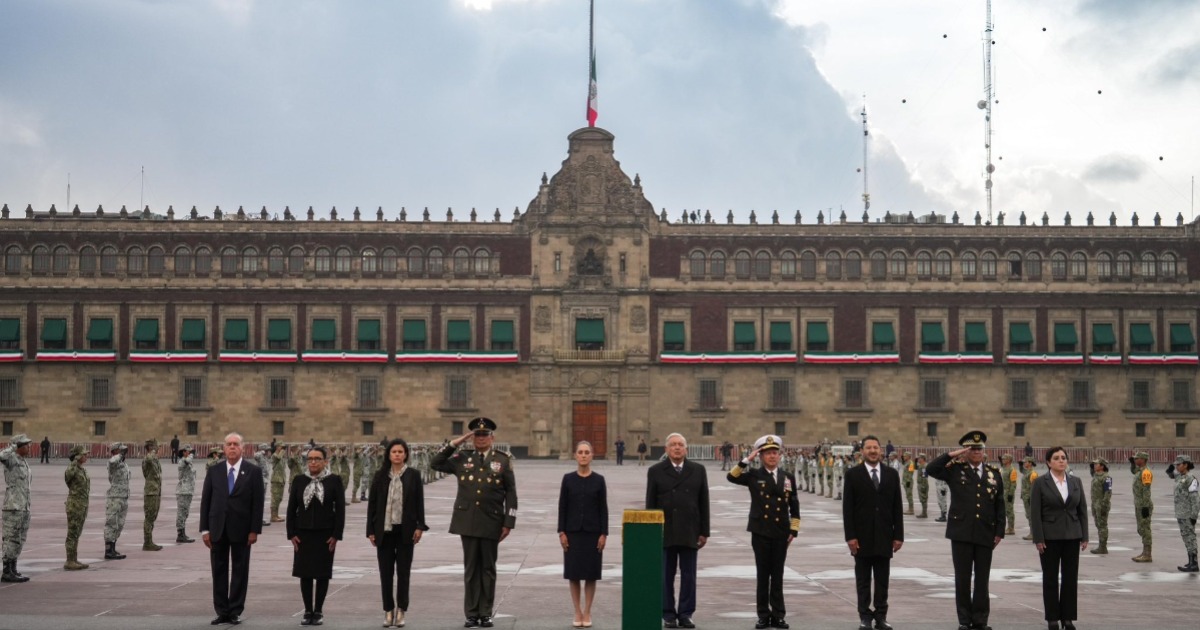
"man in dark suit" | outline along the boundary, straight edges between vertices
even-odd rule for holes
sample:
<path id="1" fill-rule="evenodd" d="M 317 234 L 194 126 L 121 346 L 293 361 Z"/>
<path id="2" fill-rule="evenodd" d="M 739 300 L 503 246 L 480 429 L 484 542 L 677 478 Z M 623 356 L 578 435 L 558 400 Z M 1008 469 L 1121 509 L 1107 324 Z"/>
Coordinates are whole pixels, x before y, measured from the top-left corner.
<path id="1" fill-rule="evenodd" d="M 454 439 L 432 459 L 430 468 L 453 475 L 458 479 L 458 488 L 449 532 L 460 536 L 464 555 L 464 608 L 466 628 L 493 627 L 494 602 L 498 546 L 515 526 L 518 502 L 511 455 L 493 448 L 494 432 L 498 426 L 491 418 L 479 417 L 468 422 L 469 433 Z M 468 438 L 473 439 L 474 451 L 455 452 Z"/>
<path id="2" fill-rule="evenodd" d="M 993 551 L 1004 537 L 1005 525 L 1004 487 L 997 467 L 984 464 L 986 436 L 982 431 L 970 431 L 959 440 L 961 448 L 935 458 L 927 467 L 927 475 L 948 483 L 950 498 L 949 516 L 945 536 L 951 540 L 952 557 L 955 574 L 955 593 L 959 630 L 987 630 L 990 608 L 988 584 Z"/>
<path id="3" fill-rule="evenodd" d="M 695 628 L 691 618 L 696 608 L 697 551 L 705 545 L 710 534 L 709 493 L 705 466 L 687 459 L 687 441 L 681 434 L 674 433 L 668 436 L 666 443 L 666 459 L 649 467 L 645 506 L 647 510 L 660 510 L 664 512 L 663 618 L 666 628 Z M 680 575 L 679 599 L 676 607 L 674 584 L 677 568 Z"/>
<path id="4" fill-rule="evenodd" d="M 861 630 L 868 630 L 873 626 L 879 630 L 889 630 L 893 627 L 887 622 L 890 559 L 903 545 L 903 508 L 899 472 L 882 462 L 883 450 L 877 437 L 868 434 L 862 441 L 863 463 L 852 467 L 846 472 L 843 491 L 843 518 L 845 539 L 855 562 L 855 573 L 857 592 L 857 604 Z M 875 582 L 875 592 L 873 600 L 871 594 L 872 575 Z"/>
<path id="5" fill-rule="evenodd" d="M 213 579 L 213 601 L 217 616 L 210 624 L 239 624 L 245 604 L 248 582 L 251 546 L 256 543 L 262 528 L 262 517 L 265 492 L 260 468 L 242 458 L 243 448 L 243 437 L 235 432 L 225 436 L 223 450 L 227 461 L 209 467 L 204 481 L 200 511 L 200 529 L 204 544 L 209 548 Z"/>
<path id="6" fill-rule="evenodd" d="M 783 595 L 783 572 L 789 546 L 798 534 L 800 521 L 795 479 L 791 474 L 779 467 L 782 445 L 781 439 L 774 435 L 766 435 L 759 438 L 746 458 L 734 465 L 726 477 L 729 482 L 749 488 L 751 502 L 747 530 L 752 533 L 751 544 L 755 555 L 757 587 L 756 600 L 758 619 L 754 628 L 760 630 L 769 627 L 787 629 L 785 601 Z M 751 462 L 760 455 L 762 460 L 761 468 L 751 468 Z"/>

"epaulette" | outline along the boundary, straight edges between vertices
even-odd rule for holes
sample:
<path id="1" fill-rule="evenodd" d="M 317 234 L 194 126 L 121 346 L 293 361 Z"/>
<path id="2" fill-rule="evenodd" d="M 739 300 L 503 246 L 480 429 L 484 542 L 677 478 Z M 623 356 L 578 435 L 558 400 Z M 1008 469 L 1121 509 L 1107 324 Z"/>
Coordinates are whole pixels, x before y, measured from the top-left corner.
<path id="1" fill-rule="evenodd" d="M 504 455 L 511 460 L 515 459 L 515 458 L 511 453 L 501 449 L 492 449 L 497 453 L 502 454 Z"/>
<path id="2" fill-rule="evenodd" d="M 1000 468 L 997 466 L 993 464 L 985 463 L 984 466 L 991 469 L 996 472 L 1000 474 Z"/>

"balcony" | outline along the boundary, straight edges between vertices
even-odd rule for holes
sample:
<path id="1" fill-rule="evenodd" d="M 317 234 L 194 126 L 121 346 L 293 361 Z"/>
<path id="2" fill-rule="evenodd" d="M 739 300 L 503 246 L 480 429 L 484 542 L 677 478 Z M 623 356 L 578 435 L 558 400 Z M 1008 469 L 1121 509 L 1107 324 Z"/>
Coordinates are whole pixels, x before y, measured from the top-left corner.
<path id="1" fill-rule="evenodd" d="M 624 350 L 555 350 L 554 355 L 555 361 L 561 363 L 624 363 L 626 360 L 627 352 Z"/>

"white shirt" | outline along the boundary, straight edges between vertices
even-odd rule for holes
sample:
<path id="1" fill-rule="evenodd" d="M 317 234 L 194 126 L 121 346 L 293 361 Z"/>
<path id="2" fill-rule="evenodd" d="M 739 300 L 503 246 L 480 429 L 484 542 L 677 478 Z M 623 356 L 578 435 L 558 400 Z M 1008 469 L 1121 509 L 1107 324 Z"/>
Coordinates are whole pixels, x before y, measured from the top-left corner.
<path id="1" fill-rule="evenodd" d="M 1068 494 L 1068 475 L 1064 474 L 1061 482 L 1053 472 L 1051 476 L 1065 504 L 1067 502 Z"/>

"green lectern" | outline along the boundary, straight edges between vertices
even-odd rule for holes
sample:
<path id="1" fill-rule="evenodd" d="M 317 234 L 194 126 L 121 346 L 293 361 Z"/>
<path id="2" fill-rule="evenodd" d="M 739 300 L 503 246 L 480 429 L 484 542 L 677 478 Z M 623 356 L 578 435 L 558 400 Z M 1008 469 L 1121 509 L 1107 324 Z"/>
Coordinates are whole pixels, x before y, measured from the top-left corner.
<path id="1" fill-rule="evenodd" d="M 622 529 L 623 561 L 622 630 L 659 630 L 662 626 L 663 573 L 662 569 L 664 514 L 662 510 L 624 510 Z"/>

